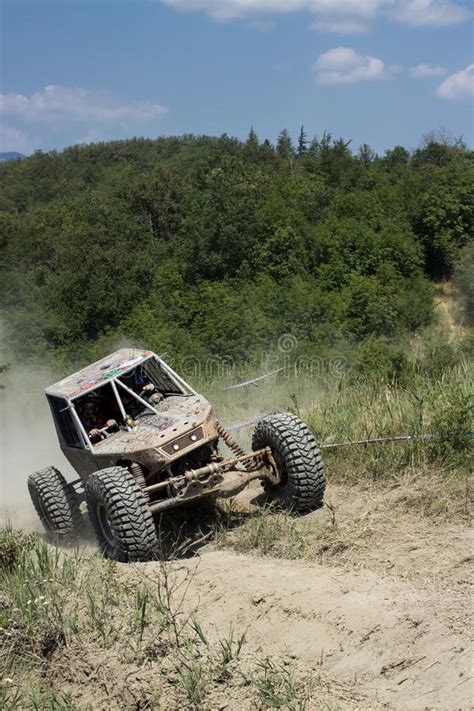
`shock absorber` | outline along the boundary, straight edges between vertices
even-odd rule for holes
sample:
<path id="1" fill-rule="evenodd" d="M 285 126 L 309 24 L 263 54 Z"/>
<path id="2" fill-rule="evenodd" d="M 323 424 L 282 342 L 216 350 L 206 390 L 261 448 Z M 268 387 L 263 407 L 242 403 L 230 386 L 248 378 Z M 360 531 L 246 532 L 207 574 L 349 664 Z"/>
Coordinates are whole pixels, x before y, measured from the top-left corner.
<path id="1" fill-rule="evenodd" d="M 150 498 L 149 495 L 146 491 L 143 491 L 147 485 L 142 466 L 140 464 L 133 462 L 130 466 L 130 470 L 132 474 L 136 480 L 142 490 L 144 497 L 149 501 Z"/>
<path id="2" fill-rule="evenodd" d="M 240 446 L 231 434 L 226 431 L 226 430 L 218 420 L 216 423 L 216 429 L 218 433 L 225 443 L 233 453 L 237 456 L 245 456 L 245 452 Z"/>
<path id="3" fill-rule="evenodd" d="M 230 450 L 238 457 L 245 457 L 247 453 L 242 449 L 238 443 L 234 438 L 223 426 L 218 420 L 216 423 L 216 429 L 218 433 Z M 250 472 L 255 468 L 255 463 L 249 462 L 241 463 L 245 469 Z"/>

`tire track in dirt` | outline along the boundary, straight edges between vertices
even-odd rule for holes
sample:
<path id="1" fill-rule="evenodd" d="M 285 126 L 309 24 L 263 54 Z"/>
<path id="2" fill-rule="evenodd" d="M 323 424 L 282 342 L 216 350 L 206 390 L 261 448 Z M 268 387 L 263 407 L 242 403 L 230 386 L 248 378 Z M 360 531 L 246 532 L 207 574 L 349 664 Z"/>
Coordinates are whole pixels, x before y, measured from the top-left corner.
<path id="1" fill-rule="evenodd" d="M 292 661 L 299 670 L 321 675 L 327 682 L 352 691 L 366 700 L 364 708 L 419 709 L 470 709 L 472 689 L 470 678 L 472 663 L 472 650 L 462 629 L 445 617 L 446 607 L 445 593 L 417 586 L 412 581 L 381 575 L 369 570 L 350 570 L 324 565 L 238 555 L 224 551 L 209 551 L 201 556 L 188 591 L 185 604 L 189 612 L 196 609 L 200 621 L 211 636 L 224 637 L 232 625 L 238 634 L 245 633 L 248 647 L 260 658 L 268 656 Z M 468 600 L 448 600 L 451 616 L 455 611 L 465 622 L 467 632 Z M 197 561 L 181 561 L 175 565 L 182 570 L 193 569 Z M 147 575 L 153 575 L 155 563 L 146 564 Z M 320 708 L 316 698 L 310 708 Z"/>
<path id="2" fill-rule="evenodd" d="M 311 701 L 309 708 L 352 709 L 469 709 L 473 707 L 472 668 L 473 664 L 471 591 L 472 533 L 465 520 L 426 518 L 406 505 L 403 486 L 388 490 L 375 487 L 360 488 L 329 484 L 326 500 L 337 502 L 337 541 L 345 544 L 309 561 L 243 555 L 207 546 L 198 558 L 176 561 L 170 566 L 177 576 L 192 576 L 184 603 L 188 613 L 194 612 L 207 632 L 224 639 L 233 625 L 236 636 L 245 632 L 248 650 L 260 659 L 266 657 L 290 661 L 301 674 L 311 674 L 321 680 L 321 695 Z M 324 517 L 330 518 L 335 512 L 325 508 L 302 518 L 309 552 L 318 550 Z M 243 507 L 249 507 L 259 488 L 252 488 L 239 498 Z M 149 562 L 143 569 L 152 578 L 158 573 L 159 564 Z M 227 709 L 242 709 L 237 700 L 229 699 Z"/>

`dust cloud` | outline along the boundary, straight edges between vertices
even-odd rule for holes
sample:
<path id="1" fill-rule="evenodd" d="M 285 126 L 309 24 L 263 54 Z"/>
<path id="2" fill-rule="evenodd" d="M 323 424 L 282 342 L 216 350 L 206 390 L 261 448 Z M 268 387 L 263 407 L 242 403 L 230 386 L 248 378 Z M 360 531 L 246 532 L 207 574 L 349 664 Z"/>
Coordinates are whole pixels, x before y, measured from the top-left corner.
<path id="1" fill-rule="evenodd" d="M 312 408 L 321 391 L 321 384 L 316 381 L 303 377 L 289 376 L 285 375 L 274 377 L 237 389 L 225 390 L 221 382 L 210 386 L 203 386 L 201 391 L 209 400 L 213 404 L 216 414 L 224 426 L 231 427 L 236 424 L 272 411 L 295 411 L 300 414 Z M 232 432 L 242 446 L 247 449 L 251 448 L 251 438 L 254 427 L 248 426 Z M 191 383 L 198 389 L 197 384 Z"/>
<path id="2" fill-rule="evenodd" d="M 9 523 L 14 527 L 32 530 L 42 530 L 31 502 L 26 483 L 30 473 L 49 465 L 57 466 L 68 480 L 74 478 L 72 469 L 60 450 L 54 426 L 44 392 L 45 387 L 57 380 L 56 376 L 46 369 L 12 365 L 7 373 L 2 374 L 1 382 L 5 386 L 0 392 L 0 526 Z"/>

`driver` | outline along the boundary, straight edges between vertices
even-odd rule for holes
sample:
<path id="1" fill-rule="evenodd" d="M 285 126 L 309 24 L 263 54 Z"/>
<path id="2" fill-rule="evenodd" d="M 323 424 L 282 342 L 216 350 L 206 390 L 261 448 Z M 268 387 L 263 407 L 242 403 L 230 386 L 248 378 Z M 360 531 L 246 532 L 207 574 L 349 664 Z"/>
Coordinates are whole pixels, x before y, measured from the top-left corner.
<path id="1" fill-rule="evenodd" d="M 123 376 L 123 379 L 128 386 L 130 388 L 138 395 L 153 406 L 159 405 L 164 398 L 164 396 L 151 381 L 148 375 L 142 371 L 140 366 L 130 373 Z"/>
<path id="2" fill-rule="evenodd" d="M 106 427 L 110 429 L 118 429 L 118 422 L 114 419 L 108 419 L 101 408 L 97 394 L 93 392 L 86 397 L 83 402 L 81 412 L 81 419 L 91 441 L 96 442 L 104 437 L 104 433 L 99 430 Z"/>

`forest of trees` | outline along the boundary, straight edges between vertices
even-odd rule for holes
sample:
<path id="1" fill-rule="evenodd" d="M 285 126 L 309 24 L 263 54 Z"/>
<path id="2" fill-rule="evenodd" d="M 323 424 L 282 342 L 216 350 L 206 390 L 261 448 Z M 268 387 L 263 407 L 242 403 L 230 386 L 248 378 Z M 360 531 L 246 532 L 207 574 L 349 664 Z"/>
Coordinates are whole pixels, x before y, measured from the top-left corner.
<path id="1" fill-rule="evenodd" d="M 275 147 L 251 130 L 247 140 L 187 135 L 153 140 L 141 139 L 79 146 L 0 164 L 0 302 L 3 333 L 17 359 L 34 361 L 41 359 L 63 365 L 83 362 L 124 340 L 178 356 L 232 355 L 237 361 L 272 345 L 282 333 L 293 333 L 302 352 L 360 341 L 371 336 L 394 338 L 429 323 L 433 313 L 433 281 L 450 277 L 461 250 L 472 237 L 474 222 L 474 153 L 461 143 L 429 138 L 412 153 L 399 145 L 379 157 L 365 144 L 354 154 L 349 143 L 328 135 L 309 141 L 303 128 L 295 145 L 287 131 L 282 131 Z"/>

